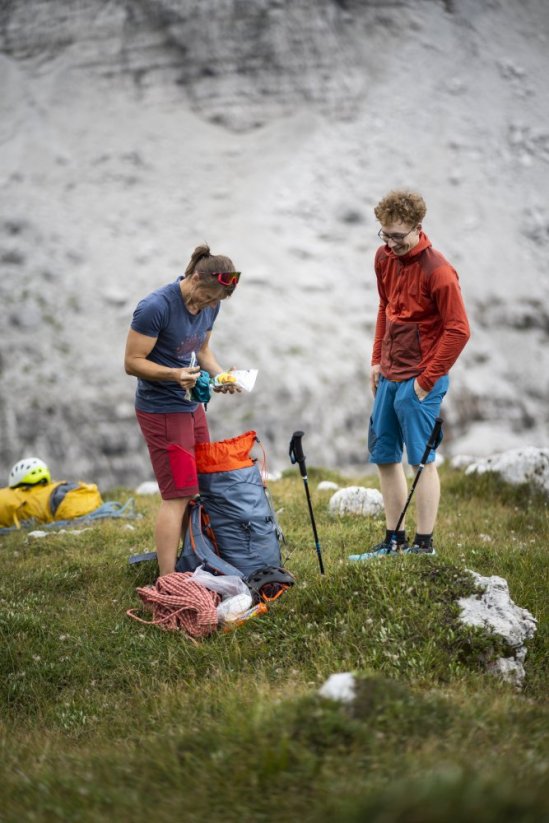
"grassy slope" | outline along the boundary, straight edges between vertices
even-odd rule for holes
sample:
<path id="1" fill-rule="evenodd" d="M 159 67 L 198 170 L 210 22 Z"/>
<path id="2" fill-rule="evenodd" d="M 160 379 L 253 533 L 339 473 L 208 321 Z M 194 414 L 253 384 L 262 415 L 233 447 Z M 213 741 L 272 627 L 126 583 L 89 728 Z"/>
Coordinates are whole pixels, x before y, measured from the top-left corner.
<path id="1" fill-rule="evenodd" d="M 272 607 L 270 613 L 229 634 L 220 633 L 199 644 L 128 620 L 125 609 L 137 605 L 134 588 L 155 578 L 153 566 L 127 567 L 128 554 L 150 549 L 155 498 L 139 499 L 142 521 L 108 521 L 80 534 L 56 534 L 37 541 L 20 534 L 1 538 L 0 615 L 1 645 L 0 820 L 168 820 L 204 821 L 219 813 L 225 820 L 382 821 L 538 821 L 549 814 L 546 686 L 547 660 L 547 548 L 549 529 L 546 500 L 487 478 L 471 478 L 443 469 L 443 497 L 437 533 L 439 552 L 435 558 L 404 557 L 351 566 L 346 555 L 369 547 L 383 531 L 382 522 L 350 517 L 334 520 L 326 514 L 330 492 L 315 492 L 317 479 L 339 477 L 312 469 L 310 482 L 327 574 L 320 578 L 301 480 L 294 471 L 270 488 L 289 542 L 287 563 L 300 584 Z M 526 688 L 521 695 L 483 673 L 482 659 L 498 651 L 497 642 L 457 622 L 456 598 L 474 591 L 466 569 L 506 577 L 516 603 L 529 609 L 540 622 L 536 637 L 529 645 Z M 358 698 L 351 709 L 318 698 L 317 689 L 330 673 L 351 670 L 362 674 Z"/>

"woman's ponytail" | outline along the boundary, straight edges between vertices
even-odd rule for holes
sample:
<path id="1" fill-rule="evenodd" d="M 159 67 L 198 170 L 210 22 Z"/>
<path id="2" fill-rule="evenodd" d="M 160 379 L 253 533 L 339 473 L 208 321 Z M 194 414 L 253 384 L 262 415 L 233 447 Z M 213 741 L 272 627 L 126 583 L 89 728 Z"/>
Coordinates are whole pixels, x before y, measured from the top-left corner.
<path id="1" fill-rule="evenodd" d="M 190 277 L 193 273 L 197 272 L 203 280 L 208 280 L 208 274 L 218 272 L 230 272 L 234 271 L 234 265 L 232 261 L 229 257 L 222 255 L 212 255 L 210 251 L 210 247 L 205 243 L 195 248 L 193 253 L 185 271 L 185 277 Z"/>
<path id="2" fill-rule="evenodd" d="M 193 253 L 185 271 L 185 277 L 191 276 L 197 268 L 197 264 L 202 260 L 206 258 L 210 257 L 210 248 L 206 243 L 197 247 L 196 247 Z"/>

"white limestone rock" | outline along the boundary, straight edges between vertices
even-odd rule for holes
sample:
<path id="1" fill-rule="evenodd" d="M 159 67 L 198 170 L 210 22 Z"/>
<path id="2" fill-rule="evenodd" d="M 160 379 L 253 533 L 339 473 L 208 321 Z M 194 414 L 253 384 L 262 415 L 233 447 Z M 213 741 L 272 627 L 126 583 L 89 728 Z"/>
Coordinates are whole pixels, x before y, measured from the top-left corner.
<path id="1" fill-rule="evenodd" d="M 514 484 L 530 483 L 549 495 L 549 448 L 524 447 L 509 450 L 471 463 L 466 469 L 465 474 L 483 474 L 487 472 L 493 472 L 498 474 L 507 482 Z"/>
<path id="2" fill-rule="evenodd" d="M 450 464 L 451 468 L 458 470 L 466 469 L 478 459 L 474 456 L 466 454 L 459 454 L 451 458 Z"/>
<path id="3" fill-rule="evenodd" d="M 335 515 L 354 514 L 373 517 L 383 512 L 383 497 L 380 491 L 376 489 L 367 488 L 359 486 L 350 486 L 338 490 L 331 498 L 329 502 L 329 510 L 330 514 Z"/>
<path id="4" fill-rule="evenodd" d="M 332 673 L 319 690 L 319 694 L 324 698 L 345 703 L 349 703 L 354 700 L 356 693 L 356 686 L 355 677 L 351 672 Z"/>
<path id="5" fill-rule="evenodd" d="M 159 493 L 159 487 L 157 481 L 145 481 L 138 486 L 135 490 L 135 493 L 141 495 L 151 495 Z"/>
<path id="6" fill-rule="evenodd" d="M 339 489 L 339 485 L 332 481 L 325 480 L 319 482 L 317 486 L 317 490 L 320 491 L 332 490 L 335 491 Z"/>
<path id="7" fill-rule="evenodd" d="M 536 631 L 537 621 L 529 611 L 516 605 L 510 597 L 507 581 L 499 576 L 482 576 L 474 571 L 470 571 L 482 593 L 459 599 L 458 604 L 461 610 L 460 619 L 465 624 L 482 628 L 503 638 L 512 652 L 510 656 L 497 659 L 489 664 L 488 671 L 498 675 L 518 688 L 522 687 L 525 677 L 524 662 L 526 655 L 525 641 L 533 637 Z"/>

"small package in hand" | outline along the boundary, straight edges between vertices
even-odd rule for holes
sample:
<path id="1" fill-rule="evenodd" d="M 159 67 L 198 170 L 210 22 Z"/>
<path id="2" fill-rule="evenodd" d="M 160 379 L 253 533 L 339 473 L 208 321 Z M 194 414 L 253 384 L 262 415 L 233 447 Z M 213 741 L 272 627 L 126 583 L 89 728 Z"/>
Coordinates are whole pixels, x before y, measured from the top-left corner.
<path id="1" fill-rule="evenodd" d="M 252 391 L 256 381 L 258 370 L 256 369 L 245 369 L 243 370 L 232 370 L 228 372 L 224 372 L 216 376 L 214 380 L 214 387 L 218 387 L 226 385 L 233 385 L 248 392 Z"/>

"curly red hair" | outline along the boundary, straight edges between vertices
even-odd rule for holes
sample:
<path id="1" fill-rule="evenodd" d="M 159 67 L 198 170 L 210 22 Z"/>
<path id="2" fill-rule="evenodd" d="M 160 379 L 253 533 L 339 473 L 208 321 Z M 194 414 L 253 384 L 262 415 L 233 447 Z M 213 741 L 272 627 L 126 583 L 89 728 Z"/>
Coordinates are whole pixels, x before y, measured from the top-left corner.
<path id="1" fill-rule="evenodd" d="M 395 190 L 388 193 L 377 205 L 374 209 L 375 216 L 382 225 L 388 225 L 399 222 L 416 225 L 421 223 L 426 213 L 427 209 L 424 199 L 419 193 L 402 190 Z"/>

